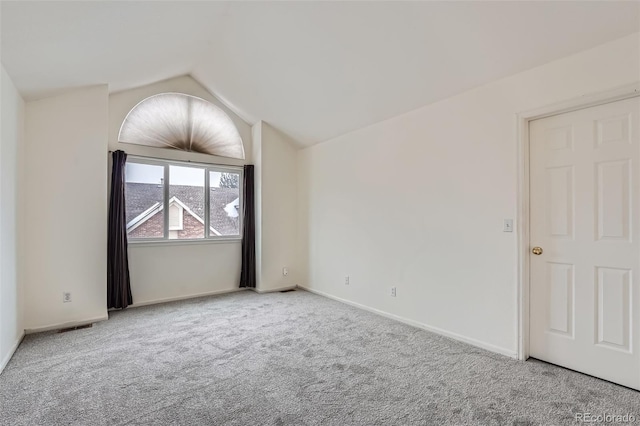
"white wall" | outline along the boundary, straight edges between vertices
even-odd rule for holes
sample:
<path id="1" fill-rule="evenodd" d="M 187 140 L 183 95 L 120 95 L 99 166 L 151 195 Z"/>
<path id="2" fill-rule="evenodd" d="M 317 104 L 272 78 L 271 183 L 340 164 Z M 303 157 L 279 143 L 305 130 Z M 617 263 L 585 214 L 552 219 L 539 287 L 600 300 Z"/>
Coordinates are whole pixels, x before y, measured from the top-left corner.
<path id="1" fill-rule="evenodd" d="M 22 337 L 24 330 L 22 316 L 22 290 L 18 283 L 17 232 L 18 215 L 17 214 L 19 202 L 17 189 L 18 183 L 18 153 L 23 143 L 24 115 L 24 102 L 14 86 L 10 77 L 2 66 L 0 77 L 0 121 L 1 125 L 0 142 L 0 373 L 6 365 Z"/>
<path id="2" fill-rule="evenodd" d="M 108 89 L 106 85 L 75 90 L 62 95 L 26 103 L 24 173 L 25 179 L 19 190 L 24 194 L 21 233 L 24 244 L 21 248 L 22 264 L 22 280 L 25 286 L 25 329 L 39 329 L 106 318 L 107 180 L 107 143 Z M 63 303 L 62 294 L 65 290 L 72 293 L 72 303 Z"/>
<path id="3" fill-rule="evenodd" d="M 261 121 L 254 125 L 254 154 L 256 189 L 257 279 L 257 290 L 263 292 L 292 287 L 300 283 L 302 272 L 298 250 L 298 217 L 297 156 L 298 148 L 296 142 L 267 123 Z M 283 270 L 286 266 L 289 275 L 283 276 Z"/>
<path id="4" fill-rule="evenodd" d="M 517 143 L 515 114 L 566 100 L 636 82 L 640 79 L 639 35 L 635 34 L 595 48 L 498 81 L 301 151 L 299 156 L 300 200 L 300 221 L 308 227 L 308 236 L 302 239 L 302 251 L 309 265 L 306 287 L 424 325 L 506 354 L 515 355 L 517 348 L 516 314 L 517 258 L 516 233 L 502 233 L 503 218 L 515 218 L 517 209 Z M 388 296 L 391 286 L 397 286 L 397 298 Z M 350 285 L 343 285 L 346 274 L 350 276 Z"/>
<path id="5" fill-rule="evenodd" d="M 136 155 L 176 160 L 240 166 L 251 162 L 251 127 L 223 104 L 191 77 L 184 76 L 129 90 L 115 93 L 109 95 L 109 150 L 122 150 L 131 155 Z M 121 124 L 128 113 L 136 104 L 148 97 L 162 92 L 179 92 L 199 97 L 214 103 L 225 111 L 237 127 L 244 144 L 245 152 L 245 160 L 238 160 L 201 154 L 118 143 L 118 135 Z M 241 262 L 241 241 L 222 242 L 151 244 L 129 243 L 129 261 L 133 301 L 136 305 L 228 291 L 237 289 L 239 285 Z"/>

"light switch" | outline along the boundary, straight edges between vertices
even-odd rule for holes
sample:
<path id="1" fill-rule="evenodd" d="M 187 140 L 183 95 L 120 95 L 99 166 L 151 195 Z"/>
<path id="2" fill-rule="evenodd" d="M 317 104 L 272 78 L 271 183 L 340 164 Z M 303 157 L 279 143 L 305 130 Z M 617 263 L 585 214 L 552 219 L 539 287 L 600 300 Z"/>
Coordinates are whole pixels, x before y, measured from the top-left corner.
<path id="1" fill-rule="evenodd" d="M 513 232 L 513 219 L 504 219 L 503 232 Z"/>

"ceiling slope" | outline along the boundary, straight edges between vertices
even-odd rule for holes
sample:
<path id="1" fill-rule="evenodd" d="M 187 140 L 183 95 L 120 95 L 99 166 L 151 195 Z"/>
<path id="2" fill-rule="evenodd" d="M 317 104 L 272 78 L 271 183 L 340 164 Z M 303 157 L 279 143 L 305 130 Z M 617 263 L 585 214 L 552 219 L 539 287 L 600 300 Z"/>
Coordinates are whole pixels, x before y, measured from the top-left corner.
<path id="1" fill-rule="evenodd" d="M 35 99 L 73 87 L 107 83 L 114 92 L 189 73 L 250 123 L 263 119 L 308 146 L 501 78 L 639 31 L 640 27 L 640 2 L 192 2 L 184 1 L 162 2 L 2 2 L 2 62 L 25 99 Z"/>

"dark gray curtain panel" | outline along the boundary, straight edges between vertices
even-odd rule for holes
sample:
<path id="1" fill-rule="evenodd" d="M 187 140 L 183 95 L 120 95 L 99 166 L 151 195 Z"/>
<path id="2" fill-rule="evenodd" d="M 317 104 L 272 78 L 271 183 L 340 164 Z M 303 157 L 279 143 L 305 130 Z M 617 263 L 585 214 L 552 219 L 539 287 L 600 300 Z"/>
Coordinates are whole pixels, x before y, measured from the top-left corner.
<path id="1" fill-rule="evenodd" d="M 255 230 L 255 204 L 254 181 L 254 165 L 245 165 L 244 168 L 243 192 L 244 196 L 244 210 L 242 248 L 242 263 L 241 270 L 240 287 L 252 288 L 256 288 L 256 253 Z"/>
<path id="2" fill-rule="evenodd" d="M 124 309 L 132 303 L 128 259 L 125 202 L 125 169 L 127 154 L 123 151 L 119 150 L 112 153 L 112 171 L 110 199 L 108 221 L 108 249 L 107 292 L 108 308 Z"/>

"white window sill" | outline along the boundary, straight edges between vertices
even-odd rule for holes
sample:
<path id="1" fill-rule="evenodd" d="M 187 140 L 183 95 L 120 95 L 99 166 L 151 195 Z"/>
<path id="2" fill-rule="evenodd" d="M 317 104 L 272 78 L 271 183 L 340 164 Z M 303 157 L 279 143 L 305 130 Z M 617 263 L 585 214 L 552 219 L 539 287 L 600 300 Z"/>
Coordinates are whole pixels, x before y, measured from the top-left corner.
<path id="1" fill-rule="evenodd" d="M 240 244 L 242 241 L 241 237 L 227 237 L 229 238 L 203 239 L 187 239 L 155 240 L 151 239 L 145 240 L 138 239 L 132 240 L 128 240 L 128 245 L 131 247 L 158 246 L 196 245 L 219 244 Z"/>

